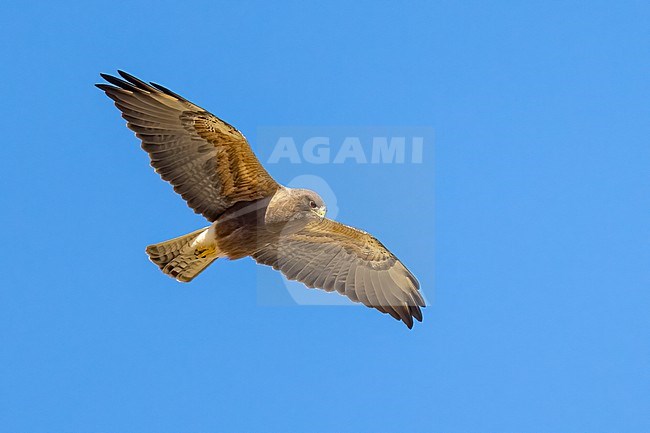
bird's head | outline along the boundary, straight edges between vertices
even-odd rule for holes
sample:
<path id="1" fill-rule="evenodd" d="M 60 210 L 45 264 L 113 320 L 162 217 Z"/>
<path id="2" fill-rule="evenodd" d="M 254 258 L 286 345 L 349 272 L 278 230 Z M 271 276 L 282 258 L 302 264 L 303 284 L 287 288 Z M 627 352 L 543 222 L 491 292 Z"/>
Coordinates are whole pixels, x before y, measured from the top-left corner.
<path id="1" fill-rule="evenodd" d="M 325 217 L 327 209 L 323 199 L 315 192 L 307 189 L 295 189 L 296 197 L 297 211 L 308 217 L 313 217 L 314 215 L 322 219 Z"/>
<path id="2" fill-rule="evenodd" d="M 298 189 L 282 187 L 275 194 L 268 205 L 265 216 L 266 223 L 284 223 L 298 221 L 304 224 L 316 218 L 323 220 L 327 209 L 322 198 L 316 192 L 305 189 Z"/>

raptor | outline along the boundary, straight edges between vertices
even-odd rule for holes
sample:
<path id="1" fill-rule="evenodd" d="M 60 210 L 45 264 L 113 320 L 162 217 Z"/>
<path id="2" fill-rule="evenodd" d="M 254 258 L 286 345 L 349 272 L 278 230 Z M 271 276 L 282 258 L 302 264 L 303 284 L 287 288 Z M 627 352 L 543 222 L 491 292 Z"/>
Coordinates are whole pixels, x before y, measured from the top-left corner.
<path id="1" fill-rule="evenodd" d="M 404 322 L 411 329 L 414 319 L 422 321 L 421 307 L 425 306 L 418 281 L 402 262 L 374 237 L 363 231 L 326 218 L 326 206 L 322 198 L 314 191 L 284 187 L 274 180 L 257 159 L 246 139 L 236 128 L 170 90 L 158 84 L 145 82 L 123 71 L 118 71 L 121 78 L 101 73 L 107 83 L 96 84 L 115 104 L 130 128 L 142 142 L 142 148 L 149 154 L 152 166 L 162 179 L 170 183 L 193 210 L 206 218 L 211 225 L 180 237 L 148 246 L 146 251 L 150 259 L 166 274 L 182 282 L 189 282 L 219 258 L 238 259 L 250 256 L 257 262 L 280 271 L 289 279 L 300 281 L 308 287 L 334 291 Z"/>

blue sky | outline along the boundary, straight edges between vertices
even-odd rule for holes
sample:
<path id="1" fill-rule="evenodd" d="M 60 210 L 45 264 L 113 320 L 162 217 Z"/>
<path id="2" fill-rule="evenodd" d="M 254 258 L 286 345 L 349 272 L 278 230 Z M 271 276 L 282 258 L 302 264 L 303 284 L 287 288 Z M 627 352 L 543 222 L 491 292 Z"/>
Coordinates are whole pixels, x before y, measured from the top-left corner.
<path id="1" fill-rule="evenodd" d="M 200 0 L 192 3 L 4 2 L 0 6 L 0 79 L 4 159 L 2 181 L 3 282 L 0 289 L 0 432 L 210 432 L 390 432 L 650 432 L 650 162 L 649 7 L 647 2 L 413 2 L 406 6 L 381 2 L 243 2 L 236 4 Z M 240 128 L 261 156 L 272 150 L 269 130 L 340 130 L 432 128 L 435 139 L 426 141 L 422 164 L 292 164 L 284 159 L 267 167 L 280 182 L 319 178 L 331 189 L 338 208 L 337 219 L 372 232 L 397 254 L 418 277 L 430 304 L 412 331 L 378 312 L 359 307 L 295 305 L 281 277 L 249 260 L 217 262 L 189 286 L 164 277 L 144 256 L 144 246 L 186 233 L 205 224 L 149 167 L 147 157 L 108 99 L 94 87 L 101 73 L 119 69 L 167 86 Z"/>

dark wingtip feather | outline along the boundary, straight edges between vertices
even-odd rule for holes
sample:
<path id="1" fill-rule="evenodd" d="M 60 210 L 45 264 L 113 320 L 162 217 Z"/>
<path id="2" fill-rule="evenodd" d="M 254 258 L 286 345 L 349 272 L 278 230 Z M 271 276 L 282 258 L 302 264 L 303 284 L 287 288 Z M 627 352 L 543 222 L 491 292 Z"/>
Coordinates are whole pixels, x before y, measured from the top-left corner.
<path id="1" fill-rule="evenodd" d="M 147 83 L 123 70 L 117 70 L 118 74 L 124 79 L 121 79 L 110 74 L 100 73 L 100 76 L 109 83 L 120 89 L 127 90 L 132 92 L 137 90 L 155 93 L 161 92 L 185 102 L 189 102 L 187 99 L 163 86 L 155 83 Z M 102 83 L 102 88 L 98 83 L 96 86 L 105 91 L 109 87 Z"/>
<path id="2" fill-rule="evenodd" d="M 174 97 L 182 101 L 190 102 L 183 97 L 178 94 L 159 84 L 153 82 L 149 83 L 155 88 L 160 91 L 166 94 Z"/>
<path id="3" fill-rule="evenodd" d="M 119 75 L 130 83 L 134 85 L 138 88 L 145 91 L 154 92 L 156 91 L 152 86 L 132 75 L 122 70 L 118 70 Z"/>
<path id="4" fill-rule="evenodd" d="M 114 77 L 109 74 L 104 73 L 100 73 L 100 75 L 103 79 L 108 81 L 109 79 L 116 78 Z"/>
<path id="5" fill-rule="evenodd" d="M 394 307 L 395 311 L 396 309 L 403 323 L 404 322 L 410 330 L 413 326 L 413 317 L 411 316 L 411 312 L 408 307 L 405 308 L 401 306 L 397 307 Z"/>
<path id="6" fill-rule="evenodd" d="M 423 317 L 420 308 L 417 306 L 410 306 L 410 312 L 411 314 L 417 321 L 422 322 Z"/>
<path id="7" fill-rule="evenodd" d="M 106 81 L 115 86 L 121 89 L 132 91 L 133 91 L 137 88 L 136 87 L 130 83 L 129 83 L 111 75 L 103 73 L 99 75 L 106 80 Z"/>

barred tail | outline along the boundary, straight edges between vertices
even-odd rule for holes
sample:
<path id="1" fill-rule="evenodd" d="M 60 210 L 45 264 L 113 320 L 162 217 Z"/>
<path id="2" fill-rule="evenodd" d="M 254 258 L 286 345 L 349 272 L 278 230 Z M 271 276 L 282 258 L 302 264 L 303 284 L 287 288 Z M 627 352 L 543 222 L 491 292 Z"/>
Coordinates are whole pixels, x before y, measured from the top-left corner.
<path id="1" fill-rule="evenodd" d="M 219 254 L 215 244 L 207 245 L 202 242 L 196 242 L 200 235 L 209 230 L 209 226 L 180 237 L 156 244 L 150 245 L 146 248 L 146 252 L 150 260 L 160 268 L 162 272 L 172 277 L 181 282 L 189 282 L 204 270 L 209 265 L 218 258 Z"/>

